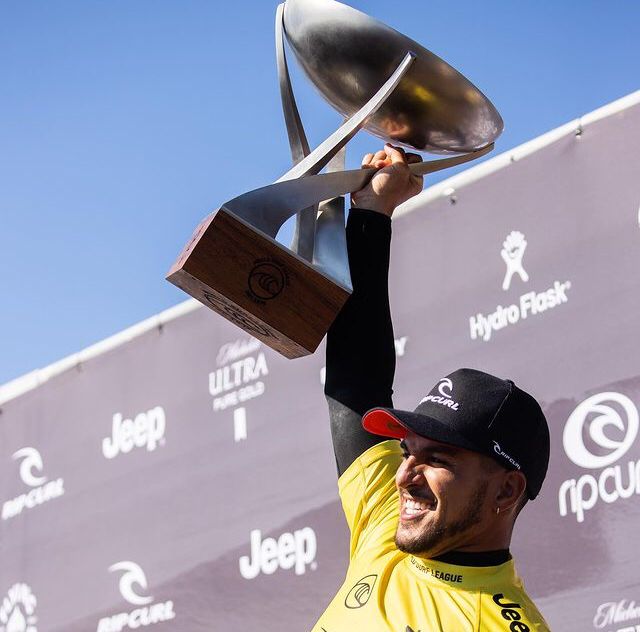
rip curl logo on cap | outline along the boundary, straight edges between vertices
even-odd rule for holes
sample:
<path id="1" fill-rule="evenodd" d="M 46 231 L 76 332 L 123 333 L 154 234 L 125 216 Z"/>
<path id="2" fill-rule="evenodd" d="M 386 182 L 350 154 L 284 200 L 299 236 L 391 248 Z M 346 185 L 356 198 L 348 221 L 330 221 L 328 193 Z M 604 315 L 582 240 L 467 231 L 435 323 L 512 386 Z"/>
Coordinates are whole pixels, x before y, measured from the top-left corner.
<path id="1" fill-rule="evenodd" d="M 438 392 L 444 397 L 451 398 L 452 396 L 453 385 L 452 381 L 448 378 L 441 378 L 438 388 Z"/>
<path id="2" fill-rule="evenodd" d="M 447 378 L 441 378 L 436 388 L 439 394 L 440 395 L 435 395 L 429 394 L 420 401 L 420 405 L 427 402 L 433 402 L 447 407 L 456 411 L 459 409 L 459 403 L 453 400 L 453 383 L 451 379 Z"/>
<path id="3" fill-rule="evenodd" d="M 508 461 L 512 465 L 517 469 L 520 470 L 521 468 L 520 464 L 512 457 L 507 453 L 503 451 L 500 445 L 497 441 L 493 440 L 493 444 L 494 444 L 493 448 L 495 453 L 499 455 Z"/>
<path id="4" fill-rule="evenodd" d="M 501 251 L 501 255 L 507 267 L 502 287 L 506 292 L 510 287 L 512 279 L 515 274 L 519 275 L 523 282 L 527 282 L 529 279 L 528 273 L 524 270 L 522 261 L 527 245 L 526 239 L 522 233 L 518 231 L 512 231 L 507 237 L 503 243 L 503 247 Z"/>
<path id="5" fill-rule="evenodd" d="M 563 443 L 566 454 L 575 464 L 585 468 L 593 469 L 606 467 L 621 458 L 630 448 L 637 437 L 640 424 L 638 410 L 634 403 L 626 396 L 617 392 L 603 392 L 590 397 L 577 406 L 567 420 L 563 434 Z M 596 452 L 585 445 L 585 433 Z"/>

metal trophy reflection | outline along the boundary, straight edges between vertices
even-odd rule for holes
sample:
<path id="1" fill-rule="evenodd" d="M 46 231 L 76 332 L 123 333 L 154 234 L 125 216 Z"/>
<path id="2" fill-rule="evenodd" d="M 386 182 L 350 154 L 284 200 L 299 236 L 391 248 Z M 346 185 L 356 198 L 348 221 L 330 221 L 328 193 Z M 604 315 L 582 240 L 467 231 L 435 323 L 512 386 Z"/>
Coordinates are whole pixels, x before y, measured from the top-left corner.
<path id="1" fill-rule="evenodd" d="M 344 223 L 344 194 L 363 188 L 375 171 L 364 169 L 344 171 L 346 143 L 362 128 L 387 141 L 420 151 L 457 155 L 409 166 L 414 173 L 423 175 L 476 159 L 490 151 L 503 128 L 502 118 L 488 99 L 466 78 L 433 53 L 393 29 L 348 6 L 332 0 L 288 0 L 277 8 L 276 25 L 277 63 L 283 109 L 294 166 L 275 183 L 233 198 L 203 220 L 167 276 L 168 280 L 288 358 L 299 357 L 314 352 L 351 292 Z M 303 70 L 327 101 L 346 118 L 343 125 L 311 152 L 294 98 L 285 53 L 285 38 Z M 294 238 L 289 249 L 274 240 L 286 220 L 297 214 Z"/>

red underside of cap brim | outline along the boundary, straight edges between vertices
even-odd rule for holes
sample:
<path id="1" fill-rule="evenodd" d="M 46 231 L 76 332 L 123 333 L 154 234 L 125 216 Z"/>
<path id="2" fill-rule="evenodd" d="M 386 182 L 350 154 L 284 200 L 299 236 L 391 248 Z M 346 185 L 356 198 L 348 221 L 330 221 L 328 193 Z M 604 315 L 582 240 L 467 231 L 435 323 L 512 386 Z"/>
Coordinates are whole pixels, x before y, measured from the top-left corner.
<path id="1" fill-rule="evenodd" d="M 363 427 L 370 433 L 396 439 L 403 439 L 407 433 L 407 428 L 394 416 L 386 410 L 380 409 L 375 409 L 366 413 L 362 420 Z"/>

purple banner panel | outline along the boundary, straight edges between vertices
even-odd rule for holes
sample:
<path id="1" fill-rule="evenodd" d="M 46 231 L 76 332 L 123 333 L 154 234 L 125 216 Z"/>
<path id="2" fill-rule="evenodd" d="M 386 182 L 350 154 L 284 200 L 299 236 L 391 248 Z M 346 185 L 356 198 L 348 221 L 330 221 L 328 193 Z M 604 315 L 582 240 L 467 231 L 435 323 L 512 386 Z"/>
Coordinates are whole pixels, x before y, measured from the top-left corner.
<path id="1" fill-rule="evenodd" d="M 36 388 L 3 400 L 0 415 L 0 632 L 115 632 L 143 628 L 151 631 L 272 630 L 295 632 L 311 628 L 343 580 L 348 557 L 348 534 L 337 496 L 336 475 L 323 393 L 323 349 L 305 360 L 287 361 L 205 308 L 193 306 L 178 317 L 162 319 L 134 337 L 52 374 Z M 635 543 L 640 524 L 640 338 L 637 331 L 640 308 L 640 186 L 634 148 L 640 144 L 640 99 L 584 121 L 579 134 L 568 131 L 526 150 L 514 150 L 512 161 L 499 157 L 452 179 L 444 196 L 428 191 L 394 221 L 391 285 L 398 360 L 394 403 L 412 410 L 432 383 L 458 367 L 471 366 L 514 380 L 542 401 L 552 432 L 551 467 L 541 496 L 525 508 L 516 526 L 513 551 L 519 573 L 554 630 L 624 632 L 640 631 L 640 558 Z"/>

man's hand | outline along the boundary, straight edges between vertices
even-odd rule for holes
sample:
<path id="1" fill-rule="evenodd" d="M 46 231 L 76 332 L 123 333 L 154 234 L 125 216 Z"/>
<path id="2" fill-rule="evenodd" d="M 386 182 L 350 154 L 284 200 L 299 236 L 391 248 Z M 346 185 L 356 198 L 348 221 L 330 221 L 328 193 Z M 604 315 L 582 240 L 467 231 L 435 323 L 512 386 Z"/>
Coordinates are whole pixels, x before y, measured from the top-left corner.
<path id="1" fill-rule="evenodd" d="M 420 162 L 421 158 L 418 154 L 406 153 L 401 149 L 386 143 L 384 149 L 374 154 L 368 154 L 363 158 L 362 167 L 379 170 L 364 188 L 351 194 L 352 205 L 361 208 L 376 211 L 391 217 L 396 207 L 423 190 L 423 178 L 412 174 L 408 167 L 409 164 Z"/>

